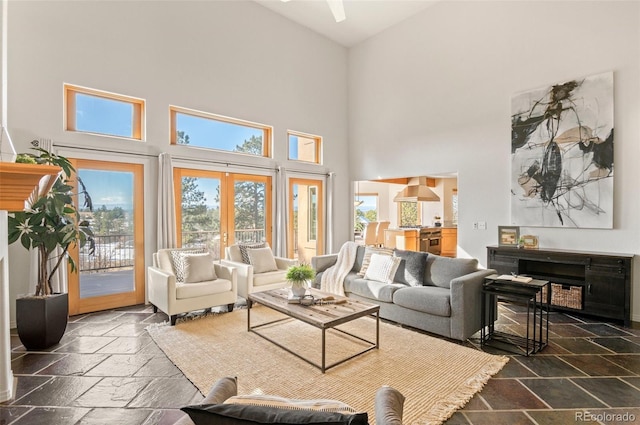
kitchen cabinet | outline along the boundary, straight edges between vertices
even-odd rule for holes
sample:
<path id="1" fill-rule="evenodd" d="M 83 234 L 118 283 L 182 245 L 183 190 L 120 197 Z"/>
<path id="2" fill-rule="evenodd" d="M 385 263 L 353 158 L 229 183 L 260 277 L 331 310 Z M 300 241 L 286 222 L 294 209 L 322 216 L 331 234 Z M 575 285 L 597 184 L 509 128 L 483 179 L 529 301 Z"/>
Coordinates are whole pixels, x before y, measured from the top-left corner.
<path id="1" fill-rule="evenodd" d="M 626 327 L 630 326 L 630 295 L 632 275 L 633 255 L 552 249 L 521 249 L 510 247 L 499 247 L 491 246 L 486 248 L 488 268 L 496 269 L 499 275 L 514 273 L 551 281 L 551 306 L 555 309 L 587 314 L 603 318 L 622 321 Z"/>
<path id="2" fill-rule="evenodd" d="M 453 227 L 446 227 L 441 230 L 442 239 L 441 240 L 441 256 L 452 257 L 456 257 L 457 253 L 457 228 Z"/>
<path id="3" fill-rule="evenodd" d="M 384 243 L 384 247 L 389 248 L 395 248 L 413 251 L 419 251 L 419 229 L 386 229 L 385 232 Z"/>

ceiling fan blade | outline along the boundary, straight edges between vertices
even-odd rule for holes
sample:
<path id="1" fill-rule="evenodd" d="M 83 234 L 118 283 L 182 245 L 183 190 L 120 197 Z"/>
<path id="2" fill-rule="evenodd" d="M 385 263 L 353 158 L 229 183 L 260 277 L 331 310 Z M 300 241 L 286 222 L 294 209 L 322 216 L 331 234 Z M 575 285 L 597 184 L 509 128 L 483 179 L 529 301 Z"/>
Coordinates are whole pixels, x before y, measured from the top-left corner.
<path id="1" fill-rule="evenodd" d="M 341 22 L 345 20 L 346 18 L 343 1 L 341 0 L 327 0 L 328 3 L 332 13 L 336 22 Z"/>

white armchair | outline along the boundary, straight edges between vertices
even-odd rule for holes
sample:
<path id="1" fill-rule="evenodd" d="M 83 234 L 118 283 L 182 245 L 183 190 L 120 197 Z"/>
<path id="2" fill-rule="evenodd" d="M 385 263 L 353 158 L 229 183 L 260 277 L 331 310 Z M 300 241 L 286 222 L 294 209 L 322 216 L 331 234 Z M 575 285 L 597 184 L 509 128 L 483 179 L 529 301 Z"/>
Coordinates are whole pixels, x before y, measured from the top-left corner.
<path id="1" fill-rule="evenodd" d="M 205 255 L 188 255 L 195 254 L 194 249 L 186 248 L 162 249 L 153 254 L 153 266 L 148 267 L 148 292 L 149 302 L 153 305 L 155 313 L 159 309 L 170 316 L 171 326 L 175 325 L 178 314 L 203 309 L 208 309 L 214 306 L 227 305 L 228 311 L 232 311 L 237 298 L 238 291 L 236 270 L 227 266 L 215 263 L 212 257 Z M 177 259 L 181 264 L 176 264 Z"/>
<path id="2" fill-rule="evenodd" d="M 220 261 L 221 264 L 235 268 L 237 272 L 238 291 L 238 295 L 245 298 L 251 293 L 281 288 L 285 287 L 289 285 L 285 277 L 287 269 L 291 266 L 298 264 L 297 260 L 273 256 L 277 269 L 273 269 L 269 271 L 261 271 L 243 260 L 241 250 L 238 244 L 229 246 L 225 250 L 225 259 Z"/>

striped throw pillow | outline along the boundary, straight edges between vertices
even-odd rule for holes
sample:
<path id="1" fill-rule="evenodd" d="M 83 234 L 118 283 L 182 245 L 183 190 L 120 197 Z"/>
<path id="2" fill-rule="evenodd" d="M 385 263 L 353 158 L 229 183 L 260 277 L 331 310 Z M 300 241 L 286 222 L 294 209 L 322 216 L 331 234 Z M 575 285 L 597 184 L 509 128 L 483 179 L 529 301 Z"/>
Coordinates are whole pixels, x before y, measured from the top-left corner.
<path id="1" fill-rule="evenodd" d="M 360 276 L 364 276 L 371 260 L 371 256 L 374 254 L 378 254 L 392 256 L 393 254 L 393 249 L 386 248 L 366 247 L 363 259 L 362 266 L 358 274 Z"/>

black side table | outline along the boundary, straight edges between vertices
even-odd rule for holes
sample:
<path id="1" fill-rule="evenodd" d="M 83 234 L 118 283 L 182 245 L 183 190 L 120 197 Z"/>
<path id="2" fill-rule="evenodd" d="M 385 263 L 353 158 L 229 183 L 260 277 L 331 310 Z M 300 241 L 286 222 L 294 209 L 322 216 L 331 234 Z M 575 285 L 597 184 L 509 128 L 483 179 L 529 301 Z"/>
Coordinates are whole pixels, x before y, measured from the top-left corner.
<path id="1" fill-rule="evenodd" d="M 499 279 L 499 275 L 491 275 L 486 277 L 482 288 L 481 329 L 481 346 L 487 345 L 527 356 L 538 352 L 548 344 L 549 322 L 549 307 L 551 299 L 550 283 L 547 281 L 534 279 L 526 283 L 513 281 L 505 279 Z M 499 299 L 524 303 L 527 307 L 527 328 L 525 337 L 498 331 L 494 328 L 498 313 L 496 304 Z M 542 290 L 546 287 L 546 291 Z"/>

